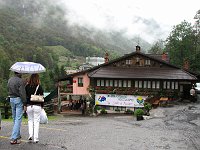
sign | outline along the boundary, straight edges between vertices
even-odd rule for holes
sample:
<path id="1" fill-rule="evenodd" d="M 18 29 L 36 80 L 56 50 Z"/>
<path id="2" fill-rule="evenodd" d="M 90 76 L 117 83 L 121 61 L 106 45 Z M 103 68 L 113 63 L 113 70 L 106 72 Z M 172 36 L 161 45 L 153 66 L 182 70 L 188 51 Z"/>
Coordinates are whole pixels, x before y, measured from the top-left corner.
<path id="1" fill-rule="evenodd" d="M 148 96 L 144 96 L 130 95 L 124 95 L 108 94 L 96 94 L 95 97 L 95 105 L 101 105 L 116 106 L 133 107 L 144 107 L 144 102 Z"/>

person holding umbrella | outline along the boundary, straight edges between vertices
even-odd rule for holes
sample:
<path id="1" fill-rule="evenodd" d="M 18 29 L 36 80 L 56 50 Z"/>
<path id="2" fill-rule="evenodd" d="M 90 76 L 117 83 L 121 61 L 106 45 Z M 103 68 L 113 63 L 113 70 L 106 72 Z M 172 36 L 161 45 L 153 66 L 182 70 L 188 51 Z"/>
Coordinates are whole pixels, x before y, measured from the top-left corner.
<path id="1" fill-rule="evenodd" d="M 38 136 L 39 132 L 40 116 L 42 109 L 43 105 L 44 107 L 44 102 L 39 102 L 31 101 L 31 94 L 32 96 L 35 92 L 37 96 L 38 95 L 43 95 L 43 89 L 41 85 L 40 86 L 40 82 L 39 75 L 37 74 L 32 74 L 29 79 L 28 83 L 25 88 L 26 89 L 27 99 L 27 112 L 26 110 L 28 117 L 28 124 L 29 136 L 28 140 L 31 141 L 33 140 L 36 144 L 37 143 L 39 142 L 39 138 Z"/>
<path id="2" fill-rule="evenodd" d="M 26 94 L 24 82 L 22 78 L 22 74 L 17 72 L 14 72 L 15 76 L 11 77 L 8 81 L 8 91 L 10 99 L 10 103 L 12 110 L 12 115 L 14 124 L 13 127 L 12 132 L 11 139 L 10 143 L 13 144 L 18 144 L 20 143 L 19 139 L 21 139 L 21 136 L 20 131 L 22 119 L 23 113 L 23 107 L 26 103 Z M 25 107 L 24 109 L 26 109 Z"/>
<path id="3" fill-rule="evenodd" d="M 46 68 L 42 65 L 39 63 L 32 62 L 28 62 L 24 61 L 26 62 L 17 62 L 12 65 L 9 70 L 13 71 L 15 73 L 15 77 L 12 77 L 8 82 L 9 91 L 12 110 L 14 123 L 13 132 L 11 138 L 11 144 L 17 144 L 21 143 L 17 140 L 21 137 L 20 133 L 20 129 L 23 113 L 23 104 L 25 105 L 24 110 L 27 111 L 28 116 L 29 132 L 29 140 L 32 140 L 32 137 L 34 133 L 34 137 L 33 137 L 35 142 L 38 142 L 39 121 L 38 115 L 39 116 L 40 116 L 41 108 L 42 105 L 43 107 L 43 103 L 35 103 L 30 102 L 30 95 L 34 93 L 33 90 L 35 91 L 37 85 L 39 85 L 39 87 L 37 93 L 38 94 L 42 94 L 43 96 L 43 90 L 41 86 L 38 84 L 40 83 L 39 79 L 39 75 L 37 73 L 45 72 Z M 25 84 L 21 78 L 21 77 L 23 73 L 32 74 L 29 81 L 28 82 L 25 90 Z M 28 108 L 25 108 L 27 104 Z M 34 128 L 34 132 L 33 134 L 33 130 Z M 38 120 L 35 119 L 38 118 Z M 34 127 L 33 125 L 34 122 Z"/>

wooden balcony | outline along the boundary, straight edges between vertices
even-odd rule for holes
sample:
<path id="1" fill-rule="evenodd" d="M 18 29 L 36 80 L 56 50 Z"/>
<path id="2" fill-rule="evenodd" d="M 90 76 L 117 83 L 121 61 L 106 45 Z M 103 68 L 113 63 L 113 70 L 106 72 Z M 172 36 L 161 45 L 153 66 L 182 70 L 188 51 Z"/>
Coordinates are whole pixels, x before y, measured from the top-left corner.
<path id="1" fill-rule="evenodd" d="M 72 86 L 70 87 L 61 87 L 60 89 L 60 93 L 73 93 L 73 87 Z"/>

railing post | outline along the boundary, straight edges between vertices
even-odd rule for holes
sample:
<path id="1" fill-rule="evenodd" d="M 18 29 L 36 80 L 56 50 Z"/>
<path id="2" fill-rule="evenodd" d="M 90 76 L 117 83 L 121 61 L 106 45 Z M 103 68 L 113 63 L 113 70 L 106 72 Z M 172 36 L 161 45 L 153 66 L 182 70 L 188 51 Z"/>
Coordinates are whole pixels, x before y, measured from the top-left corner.
<path id="1" fill-rule="evenodd" d="M 61 103 L 60 90 L 60 84 L 62 83 L 58 82 L 58 111 L 56 112 L 60 113 L 61 111 Z"/>
<path id="2" fill-rule="evenodd" d="M 4 114 L 5 112 L 4 116 L 5 114 L 5 119 L 9 119 L 9 117 L 8 110 L 9 110 L 8 106 L 4 106 Z"/>

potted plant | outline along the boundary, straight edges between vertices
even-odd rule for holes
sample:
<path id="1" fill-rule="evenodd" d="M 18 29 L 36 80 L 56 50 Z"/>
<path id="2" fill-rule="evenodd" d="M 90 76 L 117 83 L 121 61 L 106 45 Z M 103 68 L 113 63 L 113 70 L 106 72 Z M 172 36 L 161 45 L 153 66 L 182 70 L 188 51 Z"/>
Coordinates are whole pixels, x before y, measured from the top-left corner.
<path id="1" fill-rule="evenodd" d="M 152 109 L 152 105 L 150 103 L 146 102 L 144 104 L 144 108 L 146 112 L 145 114 L 148 116 L 150 115 L 149 111 Z"/>
<path id="2" fill-rule="evenodd" d="M 143 120 L 144 110 L 140 108 L 136 109 L 134 112 L 135 117 L 136 116 L 137 121 L 142 120 Z"/>

